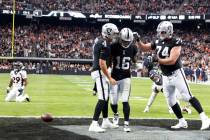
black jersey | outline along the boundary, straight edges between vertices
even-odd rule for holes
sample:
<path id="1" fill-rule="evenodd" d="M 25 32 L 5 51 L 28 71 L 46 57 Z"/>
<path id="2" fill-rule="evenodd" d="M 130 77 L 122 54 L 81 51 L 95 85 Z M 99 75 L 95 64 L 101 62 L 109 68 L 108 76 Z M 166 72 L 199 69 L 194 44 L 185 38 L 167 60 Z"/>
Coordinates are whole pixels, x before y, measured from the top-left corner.
<path id="1" fill-rule="evenodd" d="M 117 81 L 122 79 L 131 77 L 130 67 L 131 63 L 131 62 L 135 60 L 135 57 L 137 53 L 137 48 L 134 44 L 130 45 L 131 46 L 127 48 L 123 48 L 120 44 L 121 43 L 116 43 L 111 45 L 111 55 L 112 61 L 113 63 L 111 76 Z"/>
<path id="2" fill-rule="evenodd" d="M 107 45 L 106 41 L 105 41 L 101 38 L 96 38 L 94 42 L 93 49 L 93 62 L 92 60 L 93 67 L 93 71 L 98 70 L 100 70 L 99 61 L 99 59 L 105 60 L 107 64 L 107 67 L 111 66 L 110 65 L 110 46 Z"/>
<path id="3" fill-rule="evenodd" d="M 157 54 L 160 58 L 165 58 L 170 56 L 170 53 L 172 48 L 177 46 L 181 46 L 182 44 L 182 40 L 180 39 L 172 38 L 168 40 L 156 40 L 156 41 L 152 43 L 152 49 L 156 50 Z M 171 75 L 173 72 L 174 71 L 182 67 L 182 65 L 181 61 L 180 56 L 179 57 L 175 63 L 174 65 L 166 65 L 160 64 L 160 68 L 164 76 L 165 75 Z"/>

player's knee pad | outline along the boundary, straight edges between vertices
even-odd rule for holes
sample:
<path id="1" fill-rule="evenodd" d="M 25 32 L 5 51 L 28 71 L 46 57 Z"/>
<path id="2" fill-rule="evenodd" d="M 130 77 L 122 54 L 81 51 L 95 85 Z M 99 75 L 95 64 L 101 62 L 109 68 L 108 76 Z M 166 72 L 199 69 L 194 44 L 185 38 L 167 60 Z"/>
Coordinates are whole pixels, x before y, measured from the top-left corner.
<path id="1" fill-rule="evenodd" d="M 171 107 L 175 105 L 177 101 L 175 97 L 175 100 L 174 98 L 170 98 L 170 97 L 171 96 L 167 97 L 167 101 L 169 106 Z"/>
<path id="2" fill-rule="evenodd" d="M 118 104 L 118 97 L 113 95 L 114 94 L 110 94 L 110 100 L 111 104 L 115 105 Z M 115 94 L 116 94 L 116 93 L 115 92 Z"/>
<path id="3" fill-rule="evenodd" d="M 129 95 L 127 96 L 122 97 L 122 102 L 128 102 L 129 99 Z"/>
<path id="4" fill-rule="evenodd" d="M 122 94 L 122 98 L 121 96 L 122 100 L 122 102 L 128 102 L 130 94 L 130 90 L 128 91 L 129 90 L 124 90 Z"/>
<path id="5" fill-rule="evenodd" d="M 189 102 L 189 100 L 193 97 L 188 93 L 181 93 L 181 100 L 186 101 L 184 102 Z"/>
<path id="6" fill-rule="evenodd" d="M 103 89 L 105 90 L 98 90 L 98 98 L 99 100 L 103 100 L 107 101 L 108 99 L 108 89 Z"/>

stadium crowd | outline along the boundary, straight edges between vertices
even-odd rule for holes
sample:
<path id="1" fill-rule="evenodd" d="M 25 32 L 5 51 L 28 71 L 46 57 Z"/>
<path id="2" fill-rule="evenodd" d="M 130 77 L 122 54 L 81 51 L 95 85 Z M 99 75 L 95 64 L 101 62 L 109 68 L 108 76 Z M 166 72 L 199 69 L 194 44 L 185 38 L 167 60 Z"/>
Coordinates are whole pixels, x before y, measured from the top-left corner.
<path id="1" fill-rule="evenodd" d="M 86 13 L 100 13 L 100 14 L 104 13 L 109 14 L 135 14 L 135 15 L 157 13 L 162 14 L 173 14 L 178 13 L 193 14 L 197 13 L 201 14 L 210 12 L 210 4 L 208 0 L 187 0 L 189 1 L 181 0 L 76 0 L 78 1 L 70 0 L 44 0 L 46 1 L 40 0 L 16 0 L 16 10 L 38 10 L 36 9 L 49 11 L 52 10 L 71 10 L 80 11 Z M 12 9 L 12 0 L 3 0 L 0 4 L 0 8 L 3 9 Z"/>
<path id="2" fill-rule="evenodd" d="M 93 27 L 65 26 L 59 26 L 44 24 L 31 24 L 27 25 L 15 25 L 15 41 L 14 56 L 19 57 L 30 57 L 53 58 L 85 59 L 92 59 L 92 47 L 95 37 L 100 36 L 100 30 Z M 73 10 L 91 13 L 122 14 L 133 14 L 137 15 L 144 14 L 195 14 L 202 14 L 210 12 L 210 3 L 206 0 L 115 0 L 79 0 L 75 1 L 71 0 L 16 0 L 16 10 L 34 10 L 38 9 L 45 10 Z M 204 81 L 208 78 L 205 73 L 210 73 L 210 65 L 209 58 L 210 50 L 209 45 L 202 40 L 209 35 L 206 30 L 193 31 L 176 29 L 176 35 L 180 37 L 184 41 L 184 45 L 182 53 L 183 61 L 185 68 L 185 72 L 189 80 L 197 80 Z M 48 63 L 50 64 L 33 62 L 26 62 L 26 69 L 31 69 L 38 70 L 38 73 L 42 73 L 42 68 L 49 67 L 54 70 L 90 71 L 90 65 L 84 65 L 58 62 Z M 12 48 L 7 46 L 12 46 L 12 31 L 10 25 L 0 26 L 0 52 L 1 56 L 11 56 Z M 148 42 L 156 37 L 155 31 L 149 31 L 145 30 L 142 34 L 142 40 Z M 13 1 L 11 0 L 0 0 L 0 9 L 12 9 Z M 148 56 L 153 54 L 139 52 L 139 61 L 147 61 Z M 0 63 L 0 69 L 7 69 L 11 68 L 11 63 Z M 142 71 L 142 75 L 147 75 L 147 70 Z"/>
<path id="3" fill-rule="evenodd" d="M 33 24 L 26 26 L 17 26 L 15 30 L 15 48 L 14 55 L 18 57 L 31 57 L 54 58 L 84 59 L 92 59 L 92 47 L 95 37 L 100 36 L 100 30 L 92 28 L 74 27 L 46 25 L 43 24 L 38 27 Z M 184 45 L 182 53 L 185 68 L 185 72 L 189 80 L 194 80 L 198 79 L 201 81 L 207 80 L 207 75 L 210 71 L 210 63 L 209 59 L 210 55 L 210 50 L 209 45 L 204 42 L 203 39 L 207 38 L 209 34 L 204 30 L 188 31 L 176 30 L 175 35 L 183 39 Z M 11 56 L 11 48 L 7 46 L 11 46 L 11 30 L 10 26 L 1 26 L 0 31 L 1 32 L 0 36 L 0 52 L 1 56 Z M 90 71 L 89 66 L 76 64 L 54 63 L 49 65 L 51 70 L 73 70 Z M 153 31 L 144 31 L 142 34 L 142 40 L 147 42 L 156 37 L 156 33 Z M 45 64 L 33 63 L 35 64 L 27 64 L 27 69 L 36 69 L 40 67 L 45 67 Z M 140 61 L 144 61 L 151 53 L 143 53 L 139 52 L 138 59 Z M 11 66 L 3 63 L 0 67 L 2 69 L 11 68 Z M 142 75 L 147 75 L 147 71 L 145 70 Z"/>
<path id="4" fill-rule="evenodd" d="M 46 57 L 57 58 L 86 59 L 93 57 L 91 51 L 94 38 L 100 33 L 94 29 L 86 28 L 73 27 L 69 28 L 69 27 L 58 26 L 46 25 L 42 25 L 38 27 L 35 25 L 31 25 L 27 26 L 17 26 L 15 29 L 15 46 L 14 56 L 21 57 Z M 8 25 L 0 28 L 1 35 L 0 42 L 1 40 L 0 48 L 1 56 L 11 56 L 11 47 L 7 46 L 11 46 L 11 29 Z"/>

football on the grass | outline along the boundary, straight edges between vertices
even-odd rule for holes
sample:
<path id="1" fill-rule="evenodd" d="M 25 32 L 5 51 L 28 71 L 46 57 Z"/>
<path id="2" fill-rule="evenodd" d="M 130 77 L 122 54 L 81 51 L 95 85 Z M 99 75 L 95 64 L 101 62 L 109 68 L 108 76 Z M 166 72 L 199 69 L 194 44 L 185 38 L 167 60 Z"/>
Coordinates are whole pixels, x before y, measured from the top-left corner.
<path id="1" fill-rule="evenodd" d="M 44 122 L 49 122 L 53 121 L 53 118 L 51 114 L 50 113 L 46 113 L 42 115 L 41 118 Z"/>

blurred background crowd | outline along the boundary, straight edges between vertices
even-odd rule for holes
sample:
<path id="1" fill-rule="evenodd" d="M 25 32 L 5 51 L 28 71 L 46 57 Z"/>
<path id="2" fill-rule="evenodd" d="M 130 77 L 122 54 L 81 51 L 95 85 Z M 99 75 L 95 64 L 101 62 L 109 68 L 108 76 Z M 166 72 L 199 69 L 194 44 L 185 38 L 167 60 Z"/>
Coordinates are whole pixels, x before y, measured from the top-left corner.
<path id="1" fill-rule="evenodd" d="M 17 24 L 15 27 L 15 40 L 14 57 L 21 57 L 58 58 L 77 59 L 92 59 L 92 47 L 95 38 L 99 36 L 101 31 L 100 26 L 83 26 L 73 25 L 73 26 L 43 23 L 30 23 L 26 24 Z M 16 0 L 16 10 L 34 10 L 38 9 L 51 10 L 74 10 L 89 13 L 123 14 L 133 14 L 137 15 L 146 14 L 199 14 L 210 13 L 210 4 L 209 0 L 79 0 L 75 1 L 71 0 Z M 210 30 L 206 27 L 200 27 L 199 24 L 196 28 L 185 25 L 185 28 L 181 27 L 175 27 L 175 35 L 183 40 L 182 56 L 185 73 L 188 80 L 195 81 L 206 81 L 210 72 L 210 45 L 204 41 L 209 36 Z M 54 71 L 69 71 L 76 72 L 80 71 L 89 72 L 91 71 L 91 64 L 84 64 L 65 62 L 59 62 L 53 61 L 51 62 L 24 62 L 25 68 L 33 71 L 36 73 L 47 73 L 49 70 Z M 11 40 L 12 32 L 11 24 L 4 25 L 0 25 L 0 52 L 1 56 L 11 56 L 11 49 L 12 39 Z M 132 26 L 133 31 L 137 31 L 141 34 L 141 38 L 144 42 L 148 42 L 156 38 L 156 26 L 148 24 L 146 28 L 139 26 Z M 138 57 L 138 61 L 142 63 L 142 69 L 139 70 L 141 76 L 148 76 L 148 69 L 150 69 L 150 64 L 152 53 L 146 53 L 139 50 Z M 0 0 L 0 9 L 12 9 L 12 0 Z M 0 66 L 0 70 L 7 70 L 12 68 L 12 61 L 1 61 Z M 125 25 L 120 25 L 120 28 L 127 26 Z"/>
<path id="2" fill-rule="evenodd" d="M 136 15 L 148 13 L 159 14 L 159 13 L 164 14 L 181 14 L 179 13 L 186 14 L 193 14 L 197 13 L 201 14 L 210 12 L 210 4 L 209 0 L 44 0 L 46 1 L 40 0 L 16 0 L 16 9 L 19 10 L 35 10 L 39 9 L 47 11 L 56 10 L 73 10 L 80 11 L 84 13 L 96 13 L 103 14 L 101 13 L 112 14 L 134 14 Z M 5 9 L 12 9 L 12 5 L 13 0 L 0 0 L 0 8 Z"/>

